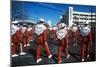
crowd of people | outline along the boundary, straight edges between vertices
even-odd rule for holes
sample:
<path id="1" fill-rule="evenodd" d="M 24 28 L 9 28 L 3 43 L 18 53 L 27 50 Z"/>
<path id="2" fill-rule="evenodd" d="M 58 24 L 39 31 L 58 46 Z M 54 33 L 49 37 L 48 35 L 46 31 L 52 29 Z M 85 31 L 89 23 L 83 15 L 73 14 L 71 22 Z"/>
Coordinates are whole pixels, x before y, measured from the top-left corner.
<path id="1" fill-rule="evenodd" d="M 36 63 L 40 63 L 38 62 L 42 61 L 42 59 L 40 55 L 41 47 L 43 47 L 46 52 L 46 55 L 47 53 L 49 59 L 52 58 L 53 55 L 50 50 L 48 45 L 47 38 L 47 33 L 49 30 L 49 34 L 50 38 L 53 38 L 51 39 L 56 41 L 57 39 L 58 44 L 58 48 L 57 52 L 58 50 L 57 57 L 57 62 L 58 64 L 62 62 L 61 57 L 63 50 L 66 56 L 66 59 L 70 57 L 70 54 L 68 50 L 69 46 L 68 48 L 69 44 L 69 37 L 73 37 L 70 39 L 72 39 L 73 47 L 78 45 L 78 36 L 80 36 L 79 40 L 81 45 L 81 61 L 84 62 L 85 58 L 84 59 L 85 54 L 85 50 L 87 53 L 87 57 L 89 60 L 90 56 L 90 46 L 95 39 L 95 27 L 89 26 L 91 25 L 84 23 L 86 24 L 82 24 L 78 25 L 74 23 L 71 27 L 67 26 L 64 22 L 63 24 L 62 22 L 53 27 L 49 27 L 51 26 L 47 27 L 45 24 L 45 21 L 43 20 L 39 20 L 35 26 L 34 26 L 30 24 L 26 25 L 28 24 L 22 23 L 24 24 L 15 23 L 15 22 L 14 20 L 11 24 L 11 35 L 12 57 L 16 57 L 20 55 L 24 55 L 27 53 L 24 51 L 25 47 L 27 47 L 31 45 L 30 42 L 34 41 L 35 40 L 37 45 L 36 50 Z M 69 31 L 72 34 L 70 35 L 69 36 Z M 19 49 L 20 51 L 18 52 L 17 50 Z M 34 34 L 36 35 L 34 38 Z M 56 47 L 51 47 L 54 48 Z"/>

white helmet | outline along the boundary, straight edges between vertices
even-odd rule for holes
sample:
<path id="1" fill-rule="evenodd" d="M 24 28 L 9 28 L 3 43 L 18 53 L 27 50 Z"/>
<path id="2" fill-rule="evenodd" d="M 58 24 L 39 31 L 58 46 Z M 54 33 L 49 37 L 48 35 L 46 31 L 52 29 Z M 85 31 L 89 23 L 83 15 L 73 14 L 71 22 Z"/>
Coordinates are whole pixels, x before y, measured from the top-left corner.
<path id="1" fill-rule="evenodd" d="M 75 25 L 77 24 L 73 23 L 74 26 L 77 26 Z"/>
<path id="2" fill-rule="evenodd" d="M 18 21 L 12 21 L 12 23 L 18 23 Z"/>
<path id="3" fill-rule="evenodd" d="M 41 19 L 38 20 L 40 21 L 45 21 L 43 18 Z"/>

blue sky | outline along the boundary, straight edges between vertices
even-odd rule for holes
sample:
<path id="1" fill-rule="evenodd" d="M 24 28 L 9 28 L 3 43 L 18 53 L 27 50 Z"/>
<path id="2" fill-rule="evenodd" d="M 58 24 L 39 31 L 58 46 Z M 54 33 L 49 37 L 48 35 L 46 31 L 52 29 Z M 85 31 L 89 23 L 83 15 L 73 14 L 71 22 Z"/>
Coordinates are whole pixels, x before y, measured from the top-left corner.
<path id="1" fill-rule="evenodd" d="M 73 9 L 74 11 L 89 12 L 96 12 L 96 7 L 94 6 L 85 5 L 83 6 L 84 5 L 79 5 L 65 4 L 50 3 L 35 2 L 27 2 L 23 1 L 25 2 L 21 1 L 13 1 L 12 4 L 12 17 L 16 17 L 17 15 L 21 15 L 25 17 L 27 17 L 25 18 L 36 22 L 38 20 L 42 18 L 43 18 L 47 21 L 51 21 L 52 25 L 55 25 L 59 20 L 61 15 L 65 14 L 65 11 L 67 11 L 69 6 L 71 6 L 75 9 Z"/>

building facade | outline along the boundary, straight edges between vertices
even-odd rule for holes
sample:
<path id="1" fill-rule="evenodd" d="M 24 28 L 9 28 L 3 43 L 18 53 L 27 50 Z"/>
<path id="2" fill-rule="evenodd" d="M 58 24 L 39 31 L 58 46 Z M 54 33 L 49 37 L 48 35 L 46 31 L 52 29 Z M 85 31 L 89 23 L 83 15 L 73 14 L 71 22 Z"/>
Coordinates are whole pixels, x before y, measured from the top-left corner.
<path id="1" fill-rule="evenodd" d="M 68 22 L 70 27 L 73 23 L 79 24 L 82 23 L 95 24 L 96 22 L 96 13 L 90 12 L 81 12 L 75 11 L 74 12 L 73 7 L 69 7 L 68 14 Z"/>

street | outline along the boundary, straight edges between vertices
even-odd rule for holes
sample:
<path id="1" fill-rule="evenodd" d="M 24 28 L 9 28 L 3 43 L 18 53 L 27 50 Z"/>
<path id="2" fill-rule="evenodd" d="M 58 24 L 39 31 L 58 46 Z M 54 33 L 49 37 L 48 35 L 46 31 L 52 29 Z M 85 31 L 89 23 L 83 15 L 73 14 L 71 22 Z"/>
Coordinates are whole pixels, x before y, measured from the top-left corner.
<path id="1" fill-rule="evenodd" d="M 48 59 L 48 57 L 43 48 L 41 50 L 41 54 L 42 62 L 41 60 L 39 64 L 36 63 L 35 55 L 36 51 L 36 43 L 34 42 L 29 43 L 32 45 L 30 46 L 25 48 L 25 52 L 28 54 L 22 56 L 20 55 L 17 57 L 12 58 L 12 66 L 22 66 L 26 65 L 24 66 L 29 65 L 36 65 L 51 64 L 56 64 L 57 58 L 57 56 L 58 46 L 56 41 L 52 41 L 54 40 L 49 38 L 48 41 L 48 45 L 51 52 L 53 56 L 51 59 Z M 81 54 L 80 50 L 81 50 L 80 46 L 80 42 L 78 42 L 78 45 L 73 47 L 70 36 L 69 39 L 69 50 L 68 48 L 70 56 L 68 59 L 66 58 L 64 53 L 62 53 L 62 63 L 72 63 L 81 62 Z M 95 61 L 95 54 L 96 56 L 95 51 L 95 46 L 96 48 L 95 44 L 93 44 L 89 47 L 91 48 L 90 51 L 90 59 L 88 60 L 85 55 L 85 62 L 90 61 Z"/>

